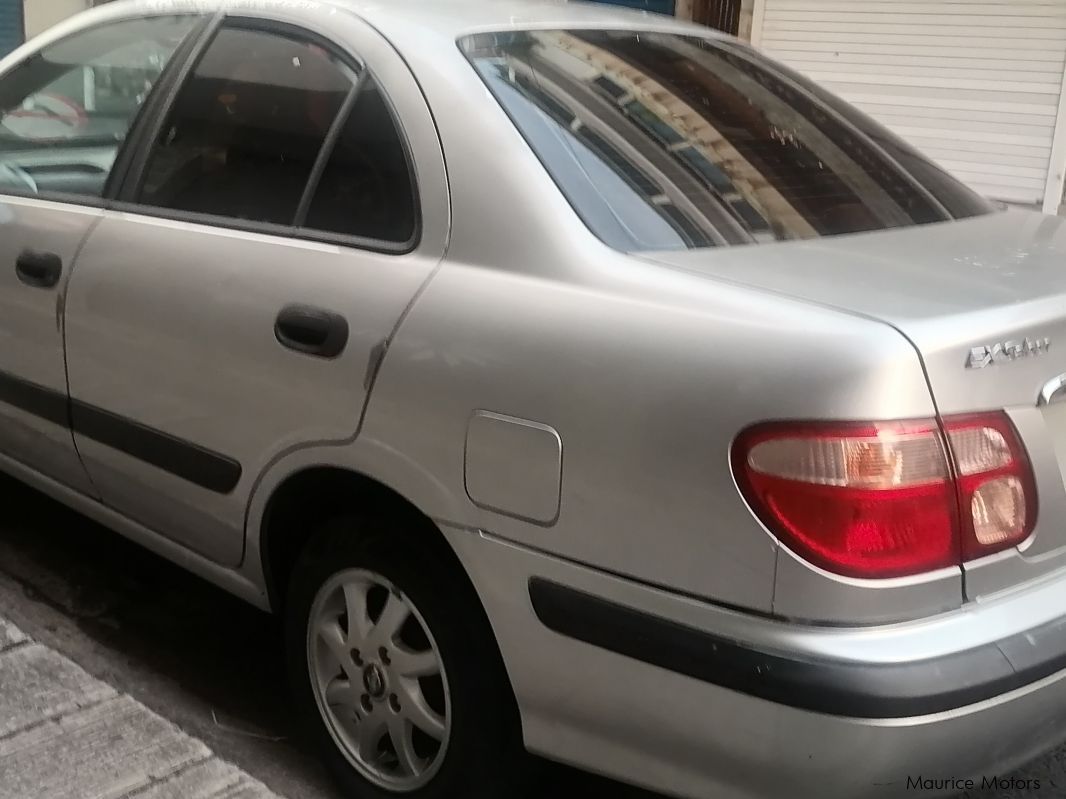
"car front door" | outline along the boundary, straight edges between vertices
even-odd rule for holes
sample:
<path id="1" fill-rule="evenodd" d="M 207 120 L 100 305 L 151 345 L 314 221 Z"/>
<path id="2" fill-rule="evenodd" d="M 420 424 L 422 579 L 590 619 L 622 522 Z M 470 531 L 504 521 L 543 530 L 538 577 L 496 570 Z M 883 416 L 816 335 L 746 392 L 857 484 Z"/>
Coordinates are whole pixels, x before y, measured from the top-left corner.
<path id="1" fill-rule="evenodd" d="M 356 436 L 374 369 L 401 314 L 442 257 L 447 233 L 447 203 L 443 161 L 431 117 L 411 74 L 387 42 L 353 16 L 330 14 L 330 39 L 291 20 L 229 17 L 221 23 L 166 110 L 140 164 L 135 162 L 120 205 L 105 214 L 84 248 L 65 303 L 74 437 L 91 478 L 107 505 L 221 564 L 234 565 L 242 559 L 245 512 L 259 475 L 284 454 L 311 442 L 344 442 Z"/>
<path id="2" fill-rule="evenodd" d="M 94 492 L 79 460 L 70 431 L 62 313 L 64 294 L 79 248 L 101 216 L 106 184 L 120 147 L 138 111 L 175 50 L 196 26 L 196 16 L 166 17 L 105 22 L 54 40 L 8 69 L 0 78 L 0 456 L 89 496 Z"/>

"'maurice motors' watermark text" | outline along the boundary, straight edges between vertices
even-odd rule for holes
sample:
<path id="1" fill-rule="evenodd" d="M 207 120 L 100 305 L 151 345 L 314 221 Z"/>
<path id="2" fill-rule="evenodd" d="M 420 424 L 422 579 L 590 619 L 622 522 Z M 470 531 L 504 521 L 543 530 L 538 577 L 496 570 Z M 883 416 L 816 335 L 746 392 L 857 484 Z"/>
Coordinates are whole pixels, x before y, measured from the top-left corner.
<path id="1" fill-rule="evenodd" d="M 948 790 L 957 792 L 974 789 L 1007 791 L 1012 790 L 1024 790 L 1035 791 L 1041 789 L 1041 780 L 1033 778 L 1022 778 L 1011 776 L 986 776 L 978 778 L 932 778 L 919 775 L 907 777 L 906 788 L 910 791 L 944 791 Z"/>

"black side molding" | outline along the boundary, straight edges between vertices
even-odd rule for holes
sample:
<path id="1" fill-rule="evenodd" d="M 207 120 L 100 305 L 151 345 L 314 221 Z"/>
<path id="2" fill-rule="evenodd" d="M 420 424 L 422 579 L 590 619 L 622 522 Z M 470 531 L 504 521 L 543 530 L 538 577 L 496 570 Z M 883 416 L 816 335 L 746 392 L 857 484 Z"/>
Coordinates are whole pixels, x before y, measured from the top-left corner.
<path id="1" fill-rule="evenodd" d="M 237 461 L 114 414 L 74 400 L 71 407 L 73 429 L 78 433 L 213 492 L 227 495 L 235 488 L 242 474 L 242 467 Z"/>
<path id="2" fill-rule="evenodd" d="M 14 377 L 4 372 L 0 372 L 0 402 L 65 428 L 70 427 L 68 401 L 66 395 L 59 393 L 47 388 Z"/>
<path id="3" fill-rule="evenodd" d="M 215 493 L 227 494 L 234 490 L 242 474 L 241 464 L 230 458 L 82 402 L 68 400 L 66 394 L 22 380 L 0 371 L 0 402 L 18 409 L 66 429 L 73 429 L 79 434 L 131 456 Z"/>
<path id="4" fill-rule="evenodd" d="M 734 691 L 787 706 L 830 715 L 878 719 L 915 717 L 945 711 L 993 698 L 1066 669 L 1066 618 L 1000 642 L 932 660 L 874 666 L 843 661 L 798 658 L 714 635 L 536 577 L 529 582 L 530 599 L 539 621 L 558 634 L 658 667 Z"/>

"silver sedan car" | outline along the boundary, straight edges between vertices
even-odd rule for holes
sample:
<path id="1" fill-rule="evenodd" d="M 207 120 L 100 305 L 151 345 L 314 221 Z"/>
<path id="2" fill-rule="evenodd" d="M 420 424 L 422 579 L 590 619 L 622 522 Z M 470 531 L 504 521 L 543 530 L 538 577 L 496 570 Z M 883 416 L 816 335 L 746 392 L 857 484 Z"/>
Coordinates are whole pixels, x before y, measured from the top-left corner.
<path id="1" fill-rule="evenodd" d="M 67 22 L 0 62 L 0 467 L 260 607 L 284 615 L 295 702 L 332 772 L 355 798 L 514 797 L 527 751 L 680 797 L 877 797 L 1006 781 L 1010 770 L 1066 737 L 1066 222 L 1032 213 L 1000 211 L 857 110 L 735 40 L 677 20 L 576 4 L 438 0 L 139 0 L 109 4 Z"/>

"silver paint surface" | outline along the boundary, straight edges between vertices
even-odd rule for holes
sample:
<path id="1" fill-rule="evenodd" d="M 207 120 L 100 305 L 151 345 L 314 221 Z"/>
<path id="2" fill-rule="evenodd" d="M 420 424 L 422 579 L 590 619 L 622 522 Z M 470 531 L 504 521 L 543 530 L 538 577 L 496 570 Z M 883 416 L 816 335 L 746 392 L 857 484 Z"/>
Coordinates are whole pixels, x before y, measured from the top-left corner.
<path id="1" fill-rule="evenodd" d="M 0 467 L 260 606 L 267 606 L 260 531 L 272 492 L 305 469 L 328 465 L 364 474 L 392 489 L 439 525 L 478 590 L 496 634 L 519 703 L 529 749 L 680 796 L 750 797 L 817 785 L 823 796 L 874 796 L 870 781 L 909 772 L 1010 768 L 1065 736 L 1056 708 L 1066 699 L 1062 674 L 993 700 L 938 716 L 887 721 L 828 718 L 756 700 L 564 639 L 536 622 L 525 590 L 530 577 L 543 577 L 707 631 L 792 654 L 872 664 L 924 660 L 995 642 L 1061 616 L 1066 574 L 1066 492 L 1062 457 L 1066 418 L 1036 402 L 1044 385 L 1066 370 L 1066 347 L 976 370 L 964 369 L 973 347 L 1066 335 L 1066 223 L 1019 211 L 955 223 L 812 242 L 629 257 L 605 247 L 587 230 L 455 45 L 456 37 L 476 31 L 587 26 L 702 32 L 701 28 L 659 17 L 559 3 L 487 2 L 158 2 L 113 3 L 61 25 L 42 42 L 124 15 L 218 8 L 290 22 L 329 37 L 366 60 L 401 117 L 413 150 L 425 223 L 421 246 L 411 255 L 393 256 L 153 217 L 149 212 L 79 210 L 47 201 L 1 198 L 0 331 L 19 346 L 0 348 L 0 368 L 61 392 L 66 388 L 55 301 L 23 292 L 14 282 L 12 255 L 25 243 L 73 255 L 94 221 L 101 220 L 74 267 L 66 297 L 67 356 L 73 397 L 240 460 L 245 474 L 232 495 L 218 496 L 79 436 L 86 469 L 80 469 L 69 433 L 3 409 Z M 955 568 L 908 579 L 862 581 L 825 574 L 784 549 L 755 518 L 734 485 L 728 454 L 739 430 L 772 419 L 910 419 L 1006 408 L 1034 462 L 1041 508 L 1034 536 L 1020 548 L 966 566 Z M 273 337 L 273 316 L 290 301 L 321 305 L 348 317 L 353 337 L 343 357 L 323 363 L 280 349 Z M 552 497 L 546 446 L 527 486 L 501 465 L 522 441 L 470 422 L 484 410 L 550 427 L 563 443 L 562 479 Z M 39 45 L 32 43 L 0 63 L 2 73 Z"/>
<path id="2" fill-rule="evenodd" d="M 465 452 L 465 483 L 467 495 L 478 507 L 545 525 L 552 525 L 558 517 L 560 506 L 560 489 L 563 467 L 563 444 L 556 430 L 540 423 L 479 410 L 474 413 L 468 425 Z"/>

